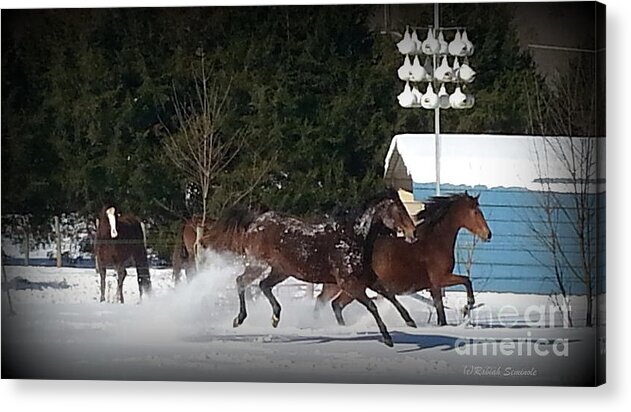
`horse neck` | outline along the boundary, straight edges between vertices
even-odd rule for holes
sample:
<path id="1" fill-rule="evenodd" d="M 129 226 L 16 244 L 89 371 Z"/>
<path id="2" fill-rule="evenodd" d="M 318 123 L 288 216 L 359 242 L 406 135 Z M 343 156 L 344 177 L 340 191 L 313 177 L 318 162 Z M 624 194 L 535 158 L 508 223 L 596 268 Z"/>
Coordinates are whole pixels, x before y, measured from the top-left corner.
<path id="1" fill-rule="evenodd" d="M 441 246 L 448 250 L 454 251 L 457 236 L 459 231 L 464 226 L 453 218 L 455 213 L 453 211 L 449 211 L 442 221 L 438 222 L 432 231 L 431 236 L 433 242 L 437 242 Z"/>
<path id="2" fill-rule="evenodd" d="M 364 268 L 371 268 L 372 264 L 372 258 L 375 244 L 378 238 L 384 236 L 388 236 L 387 231 L 390 230 L 380 223 L 375 224 L 371 217 L 369 220 L 368 230 L 364 238 L 361 234 L 356 234 L 354 228 L 354 238 L 362 240 L 359 242 L 362 253 L 362 263 Z M 374 210 L 373 212 L 373 219 L 374 217 Z M 363 226 L 362 229 L 366 229 Z"/>
<path id="3" fill-rule="evenodd" d="M 366 240 L 370 232 L 373 225 L 373 221 L 376 208 L 375 206 L 370 206 L 357 218 L 353 221 L 353 225 L 352 229 L 355 236 L 358 236 L 364 240 Z"/>

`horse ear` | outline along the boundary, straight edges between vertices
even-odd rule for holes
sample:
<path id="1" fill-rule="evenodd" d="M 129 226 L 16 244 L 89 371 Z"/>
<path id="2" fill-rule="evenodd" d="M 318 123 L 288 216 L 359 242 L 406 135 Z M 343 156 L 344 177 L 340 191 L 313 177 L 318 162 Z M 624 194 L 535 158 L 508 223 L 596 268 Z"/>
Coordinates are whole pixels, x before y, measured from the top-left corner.
<path id="1" fill-rule="evenodd" d="M 465 196 L 469 197 L 468 190 L 465 190 Z"/>
<path id="2" fill-rule="evenodd" d="M 475 196 L 474 197 L 475 200 L 479 200 L 480 196 L 480 193 L 479 193 Z"/>

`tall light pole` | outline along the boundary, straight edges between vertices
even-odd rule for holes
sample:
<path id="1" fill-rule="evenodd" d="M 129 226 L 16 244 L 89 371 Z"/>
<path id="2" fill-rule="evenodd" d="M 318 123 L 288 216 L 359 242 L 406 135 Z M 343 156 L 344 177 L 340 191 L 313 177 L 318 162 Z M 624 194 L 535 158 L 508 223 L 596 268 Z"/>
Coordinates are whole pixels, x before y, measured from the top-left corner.
<path id="1" fill-rule="evenodd" d="M 439 3 L 434 3 L 434 21 L 432 26 L 428 26 L 427 37 L 423 42 L 419 40 L 416 32 L 417 28 L 406 27 L 405 34 L 397 46 L 400 52 L 405 55 L 404 64 L 398 69 L 398 77 L 407 83 L 404 90 L 398 97 L 399 103 L 403 108 L 422 108 L 434 111 L 435 155 L 435 189 L 436 195 L 440 195 L 441 187 L 441 146 L 440 123 L 440 110 L 449 108 L 458 109 L 465 109 L 473 107 L 474 99 L 472 95 L 463 93 L 461 89 L 465 89 L 467 85 L 474 80 L 476 73 L 469 65 L 468 59 L 473 53 L 473 45 L 468 39 L 465 27 L 440 27 Z M 455 31 L 454 39 L 448 44 L 444 38 L 444 32 Z M 421 94 L 417 86 L 427 81 L 427 89 L 425 94 Z M 454 91 L 451 95 L 447 93 L 446 84 L 455 84 Z M 421 66 L 419 56 L 425 56 L 425 65 Z M 447 57 L 454 57 L 450 66 Z M 429 64 L 429 55 L 432 59 L 431 68 Z M 434 89 L 439 90 L 438 94 L 434 93 Z M 463 59 L 461 64 L 459 58 Z"/>
<path id="2" fill-rule="evenodd" d="M 440 195 L 440 167 L 441 149 L 440 126 L 440 104 L 434 110 L 435 145 L 435 181 L 436 179 L 435 188 L 435 192 L 437 196 Z M 440 18 L 439 13 L 439 3 L 434 3 L 434 27 L 437 28 L 441 26 L 439 22 Z M 437 66 L 437 56 L 435 53 L 433 56 L 433 63 L 434 71 Z"/>

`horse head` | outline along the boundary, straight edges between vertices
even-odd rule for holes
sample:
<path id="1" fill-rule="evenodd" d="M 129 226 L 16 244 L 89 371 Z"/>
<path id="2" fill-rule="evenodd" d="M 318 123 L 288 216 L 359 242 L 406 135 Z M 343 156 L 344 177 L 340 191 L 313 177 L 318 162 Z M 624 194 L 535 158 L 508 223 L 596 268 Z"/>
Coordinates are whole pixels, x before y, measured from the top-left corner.
<path id="1" fill-rule="evenodd" d="M 362 223 L 369 226 L 374 221 L 379 221 L 389 229 L 395 231 L 400 230 L 404 233 L 405 239 L 408 243 L 412 243 L 416 241 L 415 232 L 415 226 L 397 192 L 393 189 L 388 189 L 386 192 L 375 197 L 371 206 L 367 207 L 360 221 L 360 228 Z"/>
<path id="2" fill-rule="evenodd" d="M 107 222 L 109 226 L 110 236 L 113 239 L 118 237 L 117 224 L 116 219 L 117 221 L 117 216 L 120 216 L 120 213 L 117 213 L 115 206 L 107 205 L 103 209 L 101 213 L 101 218 L 100 222 Z"/>
<path id="3" fill-rule="evenodd" d="M 484 216 L 480 209 L 479 200 L 480 195 L 472 196 L 465 192 L 464 196 L 461 196 L 458 203 L 460 208 L 459 211 L 459 215 L 462 220 L 462 226 L 481 239 L 486 242 L 490 241 L 492 237 L 492 233 Z"/>

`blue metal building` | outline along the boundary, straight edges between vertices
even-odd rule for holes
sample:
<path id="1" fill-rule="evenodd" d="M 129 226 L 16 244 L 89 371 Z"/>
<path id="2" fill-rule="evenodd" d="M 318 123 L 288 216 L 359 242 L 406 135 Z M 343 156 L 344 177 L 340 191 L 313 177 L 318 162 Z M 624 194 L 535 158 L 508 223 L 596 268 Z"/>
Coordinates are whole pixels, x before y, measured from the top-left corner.
<path id="1" fill-rule="evenodd" d="M 474 242 L 472 235 L 462 229 L 457 241 L 457 273 L 470 274 L 477 290 L 506 292 L 551 294 L 559 292 L 558 276 L 570 294 L 585 294 L 587 273 L 591 275 L 596 293 L 603 292 L 605 287 L 605 176 L 604 139 L 590 138 L 490 135 L 464 135 L 446 134 L 441 136 L 441 194 L 461 192 L 480 193 L 481 208 L 493 232 L 493 239 L 491 243 Z M 395 187 L 411 192 L 415 202 L 421 202 L 435 194 L 435 151 L 433 134 L 407 134 L 394 136 L 385 161 L 385 181 Z"/>

